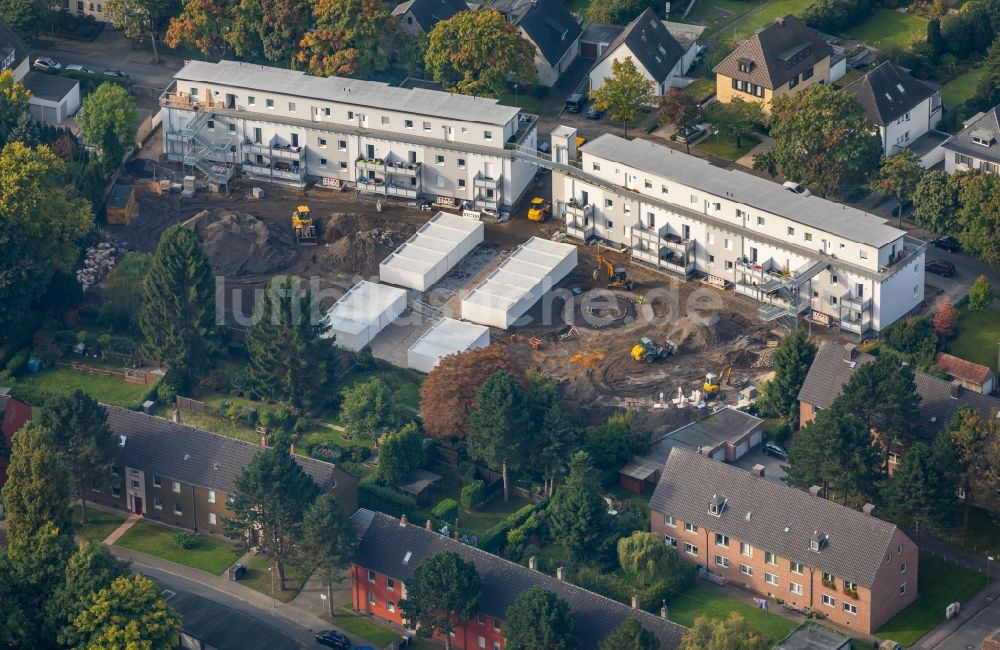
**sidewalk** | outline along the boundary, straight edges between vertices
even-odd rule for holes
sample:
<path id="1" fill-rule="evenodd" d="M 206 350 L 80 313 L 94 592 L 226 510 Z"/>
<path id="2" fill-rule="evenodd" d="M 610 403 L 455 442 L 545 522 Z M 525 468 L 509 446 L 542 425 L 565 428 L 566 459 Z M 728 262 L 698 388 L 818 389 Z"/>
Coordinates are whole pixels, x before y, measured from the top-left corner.
<path id="1" fill-rule="evenodd" d="M 130 529 L 143 517 L 138 514 L 131 514 L 123 523 L 103 540 L 103 545 L 112 546 Z"/>
<path id="2" fill-rule="evenodd" d="M 963 605 L 959 614 L 955 617 L 939 624 L 912 646 L 912 650 L 963 650 L 971 647 L 978 648 L 980 642 L 1000 625 L 1000 601 L 997 597 L 995 580 Z"/>

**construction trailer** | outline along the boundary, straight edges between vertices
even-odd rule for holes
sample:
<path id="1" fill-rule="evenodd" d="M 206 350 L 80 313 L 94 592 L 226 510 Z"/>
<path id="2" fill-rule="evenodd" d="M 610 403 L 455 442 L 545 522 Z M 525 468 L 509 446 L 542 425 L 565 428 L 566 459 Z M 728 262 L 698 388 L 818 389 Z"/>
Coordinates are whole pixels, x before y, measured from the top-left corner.
<path id="1" fill-rule="evenodd" d="M 406 310 L 406 290 L 366 281 L 360 281 L 329 309 L 323 320 L 330 326 L 326 336 L 336 336 L 335 342 L 338 346 L 351 351 L 357 351 L 364 347 L 380 332 Z"/>
<path id="2" fill-rule="evenodd" d="M 468 219 L 444 212 L 438 212 L 408 240 L 380 263 L 379 272 L 380 281 L 413 289 L 424 292 L 441 279 L 462 259 L 484 241 L 484 224 L 479 221 Z"/>
<path id="3" fill-rule="evenodd" d="M 108 224 L 118 225 L 119 224 L 129 224 L 138 214 L 135 190 L 134 186 L 130 184 L 115 184 L 110 193 L 107 201 L 106 210 L 106 219 Z"/>
<path id="4" fill-rule="evenodd" d="M 443 357 L 453 354 L 466 352 L 475 349 L 486 347 L 490 344 L 489 329 L 485 326 L 445 317 L 436 323 L 415 342 L 407 351 L 407 364 L 410 369 L 429 374 Z"/>

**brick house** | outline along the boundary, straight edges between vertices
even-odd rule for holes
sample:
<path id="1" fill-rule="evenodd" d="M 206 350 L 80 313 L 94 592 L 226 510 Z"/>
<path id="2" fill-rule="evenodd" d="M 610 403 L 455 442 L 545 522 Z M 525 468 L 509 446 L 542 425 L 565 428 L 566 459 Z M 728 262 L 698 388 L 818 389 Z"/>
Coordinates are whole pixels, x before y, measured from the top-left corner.
<path id="1" fill-rule="evenodd" d="M 381 513 L 360 508 L 353 517 L 360 541 L 351 571 L 354 608 L 397 624 L 405 624 L 398 603 L 405 598 L 405 583 L 424 560 L 443 551 L 453 551 L 474 564 L 482 580 L 481 611 L 456 629 L 450 644 L 458 650 L 504 650 L 503 623 L 508 608 L 520 593 L 534 586 L 544 587 L 567 602 L 576 619 L 579 650 L 594 650 L 607 635 L 627 618 L 633 618 L 658 638 L 661 650 L 674 650 L 679 647 L 686 628 L 642 610 L 629 607 L 566 582 L 564 570 L 559 570 L 560 579 L 514 563 L 487 552 L 444 536 L 436 532 Z"/>
<path id="2" fill-rule="evenodd" d="M 652 530 L 677 547 L 681 557 L 717 577 L 714 581 L 735 583 L 763 596 L 782 600 L 802 609 L 810 608 L 832 622 L 868 635 L 917 598 L 919 558 L 918 547 L 899 527 L 870 515 L 871 507 L 863 513 L 690 451 L 674 449 L 667 461 L 663 474 L 650 502 Z"/>
<path id="3" fill-rule="evenodd" d="M 2 442 L 1 448 L 5 449 L 6 453 L 0 453 L 0 488 L 5 483 L 7 478 L 6 469 L 9 463 L 9 459 L 7 455 L 12 448 L 14 433 L 21 429 L 25 423 L 31 419 L 31 406 L 14 399 L 6 394 L 0 394 L 0 438 Z M 8 390 L 0 388 L 0 392 Z"/>

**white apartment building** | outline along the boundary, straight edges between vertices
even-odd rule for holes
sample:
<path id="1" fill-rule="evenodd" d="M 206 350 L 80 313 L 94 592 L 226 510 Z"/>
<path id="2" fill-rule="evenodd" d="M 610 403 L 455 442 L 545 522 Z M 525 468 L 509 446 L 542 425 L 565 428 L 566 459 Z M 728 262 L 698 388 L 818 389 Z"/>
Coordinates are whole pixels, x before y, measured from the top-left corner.
<path id="1" fill-rule="evenodd" d="M 924 242 L 910 238 L 883 219 L 825 199 L 798 195 L 778 184 L 743 171 L 719 167 L 705 160 L 641 139 L 628 141 L 608 133 L 583 146 L 580 166 L 561 164 L 576 159 L 575 130 L 562 126 L 552 133 L 552 147 L 556 163 L 553 178 L 554 213 L 565 219 L 567 235 L 579 240 L 602 239 L 630 252 L 632 262 L 686 277 L 700 277 L 763 303 L 758 315 L 766 320 L 803 315 L 860 335 L 881 330 L 915 308 L 924 300 Z"/>
<path id="2" fill-rule="evenodd" d="M 427 198 L 446 205 L 466 203 L 471 208 L 496 211 L 508 208 L 526 189 L 538 167 L 513 157 L 514 147 L 537 148 L 536 117 L 491 100 L 422 89 L 405 89 L 378 82 L 336 77 L 321 78 L 294 71 L 230 61 L 216 63 L 188 61 L 161 97 L 164 151 L 168 159 L 198 168 L 216 182 L 227 182 L 238 169 L 253 180 L 302 186 L 311 182 L 330 187 L 351 186 L 366 192 L 413 199 Z"/>

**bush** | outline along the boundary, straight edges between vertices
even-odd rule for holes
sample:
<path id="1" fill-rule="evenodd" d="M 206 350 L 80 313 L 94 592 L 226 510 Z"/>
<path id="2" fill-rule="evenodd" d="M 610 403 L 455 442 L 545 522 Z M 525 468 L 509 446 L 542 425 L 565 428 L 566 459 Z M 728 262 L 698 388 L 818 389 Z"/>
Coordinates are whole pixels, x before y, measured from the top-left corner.
<path id="1" fill-rule="evenodd" d="M 875 4 L 870 0 L 817 0 L 803 11 L 801 17 L 806 24 L 817 30 L 831 34 L 837 34 L 863 22 L 874 12 Z"/>
<path id="2" fill-rule="evenodd" d="M 464 509 L 470 510 L 483 502 L 485 495 L 485 483 L 481 480 L 475 480 L 463 487 L 461 493 L 461 504 Z"/>
<path id="3" fill-rule="evenodd" d="M 474 463 L 470 461 L 460 461 L 458 465 L 458 471 L 463 480 L 463 482 L 468 483 L 476 480 L 477 473 L 476 472 L 476 467 Z"/>
<path id="4" fill-rule="evenodd" d="M 359 480 L 358 492 L 359 496 L 359 507 L 388 514 L 392 516 L 399 517 L 405 514 L 414 512 L 418 509 L 415 499 L 392 488 L 374 484 L 365 484 Z"/>
<path id="5" fill-rule="evenodd" d="M 499 523 L 490 529 L 478 539 L 478 547 L 492 553 L 498 553 L 505 543 L 511 527 L 507 520 L 504 520 Z"/>
<path id="6" fill-rule="evenodd" d="M 994 296 L 994 292 L 993 288 L 984 275 L 979 275 L 971 287 L 968 296 L 968 309 L 971 311 L 980 311 L 988 307 L 992 304 Z"/>
<path id="7" fill-rule="evenodd" d="M 914 316 L 895 323 L 884 331 L 883 338 L 884 345 L 898 352 L 919 367 L 932 363 L 940 341 L 939 334 L 935 331 L 930 316 Z"/>
<path id="8" fill-rule="evenodd" d="M 196 541 L 194 535 L 186 532 L 178 532 L 173 535 L 173 542 L 180 548 L 186 550 L 190 549 L 195 545 Z"/>
<path id="9" fill-rule="evenodd" d="M 789 435 L 790 431 L 790 428 L 787 422 L 782 421 L 768 426 L 765 430 L 764 435 L 765 441 L 783 443 Z"/>
<path id="10" fill-rule="evenodd" d="M 30 350 L 26 348 L 18 350 L 4 368 L 4 373 L 8 375 L 16 375 L 23 369 L 30 356 Z"/>
<path id="11" fill-rule="evenodd" d="M 431 512 L 434 518 L 446 521 L 452 521 L 458 516 L 458 502 L 454 498 L 446 497 L 439 501 L 433 508 Z"/>
<path id="12" fill-rule="evenodd" d="M 33 406 L 43 406 L 55 393 L 38 387 L 30 383 L 18 382 L 12 387 L 11 396 L 15 399 Z"/>
<path id="13" fill-rule="evenodd" d="M 352 463 L 362 463 L 368 459 L 371 454 L 370 450 L 365 447 L 356 446 L 350 448 L 347 453 L 348 457 Z"/>

